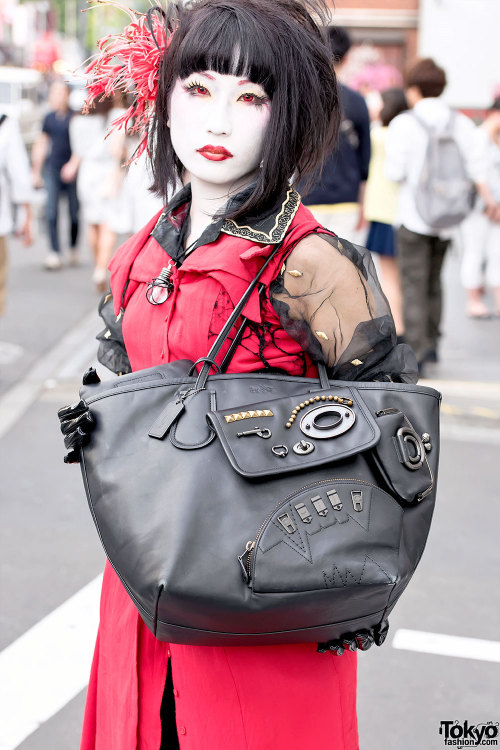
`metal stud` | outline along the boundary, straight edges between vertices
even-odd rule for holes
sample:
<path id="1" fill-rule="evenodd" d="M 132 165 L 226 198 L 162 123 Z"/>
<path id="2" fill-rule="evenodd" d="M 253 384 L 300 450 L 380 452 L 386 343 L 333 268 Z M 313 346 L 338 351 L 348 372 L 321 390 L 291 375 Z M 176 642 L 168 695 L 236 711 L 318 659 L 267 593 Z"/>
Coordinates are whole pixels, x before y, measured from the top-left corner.
<path id="1" fill-rule="evenodd" d="M 315 335 L 316 333 L 317 337 L 323 340 L 328 341 L 329 339 L 328 335 L 323 331 L 315 330 Z"/>

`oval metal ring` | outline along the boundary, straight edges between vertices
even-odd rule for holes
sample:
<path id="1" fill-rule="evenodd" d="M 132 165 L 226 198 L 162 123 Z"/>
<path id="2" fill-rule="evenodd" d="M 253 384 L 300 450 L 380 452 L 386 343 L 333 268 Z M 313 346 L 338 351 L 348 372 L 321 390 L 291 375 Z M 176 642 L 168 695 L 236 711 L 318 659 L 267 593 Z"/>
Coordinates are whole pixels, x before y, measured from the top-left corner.
<path id="1" fill-rule="evenodd" d="M 299 423 L 300 429 L 305 436 L 322 439 L 334 438 L 348 431 L 355 424 L 356 416 L 352 408 L 338 404 L 324 404 L 315 406 L 304 414 Z M 327 419 L 330 414 L 330 419 L 325 425 L 320 422 L 322 417 Z"/>
<path id="2" fill-rule="evenodd" d="M 341 413 L 335 409 L 329 407 L 329 411 L 324 411 L 320 414 L 313 415 L 312 424 L 315 429 L 322 430 L 330 430 L 335 429 L 342 423 L 343 417 Z M 332 414 L 337 418 L 333 422 L 324 424 L 319 422 L 319 418 L 320 419 L 328 414 Z"/>

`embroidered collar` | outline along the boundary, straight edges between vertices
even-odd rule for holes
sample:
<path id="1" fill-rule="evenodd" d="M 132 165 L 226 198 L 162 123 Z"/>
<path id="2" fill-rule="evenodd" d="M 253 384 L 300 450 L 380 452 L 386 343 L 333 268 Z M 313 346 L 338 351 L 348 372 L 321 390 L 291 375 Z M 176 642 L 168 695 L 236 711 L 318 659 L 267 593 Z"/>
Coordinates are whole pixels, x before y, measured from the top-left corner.
<path id="1" fill-rule="evenodd" d="M 271 210 L 258 219 L 236 221 L 232 220 L 216 219 L 208 225 L 192 249 L 216 241 L 221 232 L 262 244 L 276 244 L 282 241 L 300 205 L 300 195 L 290 186 Z M 184 243 L 186 227 L 185 221 L 189 208 L 191 197 L 191 189 L 189 183 L 176 194 L 162 213 L 151 234 L 173 259 L 180 262 L 184 253 Z M 253 184 L 231 198 L 228 208 L 232 210 L 243 203 L 253 189 Z"/>

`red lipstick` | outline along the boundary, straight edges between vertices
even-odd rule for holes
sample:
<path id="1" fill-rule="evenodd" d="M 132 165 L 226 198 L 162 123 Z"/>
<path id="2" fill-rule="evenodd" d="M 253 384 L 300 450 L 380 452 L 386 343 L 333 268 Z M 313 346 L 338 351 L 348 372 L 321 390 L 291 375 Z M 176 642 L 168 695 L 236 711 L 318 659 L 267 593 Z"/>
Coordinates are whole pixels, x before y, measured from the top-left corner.
<path id="1" fill-rule="evenodd" d="M 227 149 L 222 146 L 206 145 L 196 151 L 208 160 L 217 161 L 222 161 L 229 158 L 232 158 L 233 156 Z"/>

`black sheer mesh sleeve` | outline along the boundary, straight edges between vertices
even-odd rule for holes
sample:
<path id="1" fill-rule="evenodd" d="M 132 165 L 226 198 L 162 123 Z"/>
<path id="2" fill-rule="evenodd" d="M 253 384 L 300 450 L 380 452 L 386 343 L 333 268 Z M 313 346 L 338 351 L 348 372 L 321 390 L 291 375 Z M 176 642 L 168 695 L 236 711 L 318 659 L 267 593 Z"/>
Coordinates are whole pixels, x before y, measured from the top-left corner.
<path id="1" fill-rule="evenodd" d="M 411 383 L 417 382 L 417 362 L 409 345 L 397 344 L 396 332 L 388 302 L 381 289 L 369 251 L 344 240 L 324 233 L 312 233 L 298 243 L 282 266 L 279 276 L 270 285 L 269 293 L 271 302 L 286 332 L 300 344 L 313 360 L 325 362 L 329 370 L 330 377 L 341 380 L 388 380 Z"/>

